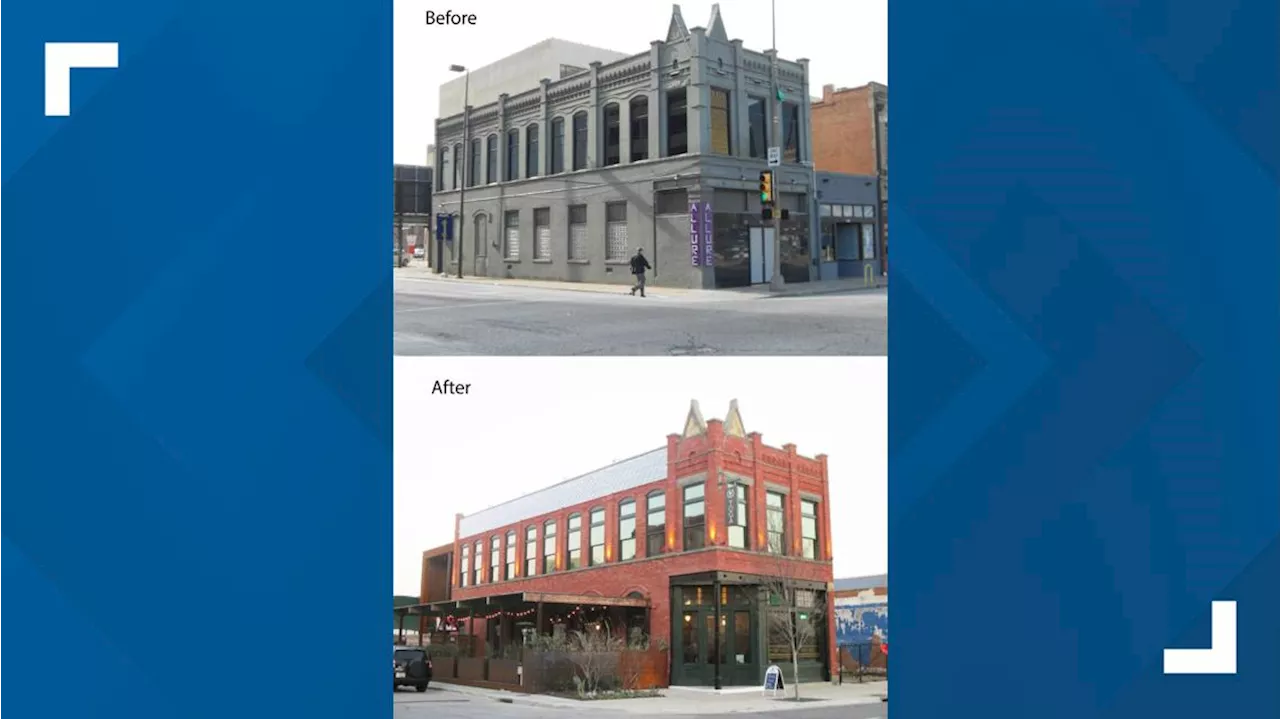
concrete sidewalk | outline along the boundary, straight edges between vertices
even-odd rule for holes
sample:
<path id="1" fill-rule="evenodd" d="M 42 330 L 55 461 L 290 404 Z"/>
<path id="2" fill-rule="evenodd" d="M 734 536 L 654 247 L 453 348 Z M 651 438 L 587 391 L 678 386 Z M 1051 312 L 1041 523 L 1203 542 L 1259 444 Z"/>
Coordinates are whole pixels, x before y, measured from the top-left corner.
<path id="1" fill-rule="evenodd" d="M 629 699 L 583 701 L 543 695 L 533 695 L 471 687 L 438 682 L 432 685 L 448 691 L 515 705 L 632 714 L 706 715 L 726 713 L 761 713 L 882 703 L 888 694 L 887 682 L 835 685 L 824 683 L 801 684 L 800 702 L 790 701 L 791 691 L 779 692 L 777 697 L 770 696 L 757 687 L 736 687 L 719 691 L 704 688 L 676 687 L 663 690 L 664 696 Z"/>
<path id="2" fill-rule="evenodd" d="M 652 297 L 713 298 L 725 299 L 729 297 L 765 298 L 806 296 L 876 290 L 887 286 L 886 278 L 877 278 L 875 285 L 867 285 L 862 278 L 852 278 L 789 284 L 778 292 L 774 292 L 766 285 L 715 290 L 676 288 L 651 285 L 646 288 L 646 294 Z M 463 283 L 497 286 L 524 287 L 565 291 L 612 294 L 628 294 L 631 284 L 593 283 L 464 276 L 461 280 L 452 275 L 438 275 L 428 265 L 412 265 L 395 270 L 395 277 L 412 280 Z"/>

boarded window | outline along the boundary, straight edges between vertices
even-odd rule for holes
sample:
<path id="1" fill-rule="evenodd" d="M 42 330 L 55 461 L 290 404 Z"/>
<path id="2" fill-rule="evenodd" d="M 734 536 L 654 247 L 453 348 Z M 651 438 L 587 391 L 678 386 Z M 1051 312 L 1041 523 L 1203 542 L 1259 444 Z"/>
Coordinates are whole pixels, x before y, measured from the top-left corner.
<path id="1" fill-rule="evenodd" d="M 520 255 L 519 215 L 518 211 L 507 211 L 504 220 L 505 240 L 504 257 L 508 260 L 518 260 Z"/>
<path id="2" fill-rule="evenodd" d="M 629 257 L 628 246 L 627 204 L 623 202 L 609 203 L 606 207 L 606 260 L 612 262 L 624 261 Z"/>
<path id="3" fill-rule="evenodd" d="M 586 205 L 577 205 L 569 207 L 569 260 L 582 261 L 587 260 L 588 243 L 587 210 Z"/>
<path id="4" fill-rule="evenodd" d="M 535 244 L 534 253 L 534 260 L 551 260 L 551 243 L 550 208 L 539 208 L 534 211 Z"/>

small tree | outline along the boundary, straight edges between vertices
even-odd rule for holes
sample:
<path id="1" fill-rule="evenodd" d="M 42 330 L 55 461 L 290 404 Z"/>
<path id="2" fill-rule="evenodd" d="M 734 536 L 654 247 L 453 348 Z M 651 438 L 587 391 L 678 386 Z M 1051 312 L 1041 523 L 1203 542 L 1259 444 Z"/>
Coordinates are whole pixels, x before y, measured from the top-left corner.
<path id="1" fill-rule="evenodd" d="M 776 601 L 778 608 L 769 610 L 769 628 L 771 643 L 774 638 L 787 646 L 792 659 L 792 698 L 799 700 L 799 658 L 802 649 L 817 640 L 817 627 L 822 626 L 826 603 L 818 601 L 818 592 L 808 587 L 811 583 L 796 579 L 789 574 L 789 563 L 780 557 L 775 572 L 763 584 L 769 595 L 769 602 L 772 607 Z"/>
<path id="2" fill-rule="evenodd" d="M 616 673 L 620 652 L 626 648 L 626 641 L 612 633 L 606 621 L 602 628 L 575 631 L 570 635 L 568 657 L 574 666 L 575 672 L 574 681 L 578 694 L 583 697 L 595 696 L 600 690 L 602 681 L 608 679 L 612 673 Z"/>

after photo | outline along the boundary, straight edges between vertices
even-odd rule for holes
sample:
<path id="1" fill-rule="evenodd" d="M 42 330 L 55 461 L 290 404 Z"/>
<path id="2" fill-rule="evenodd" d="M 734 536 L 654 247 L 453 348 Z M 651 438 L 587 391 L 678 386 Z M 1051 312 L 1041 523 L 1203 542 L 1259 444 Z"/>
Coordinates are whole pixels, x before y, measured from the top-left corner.
<path id="1" fill-rule="evenodd" d="M 393 643 L 405 666 L 397 665 L 398 704 L 434 687 L 471 696 L 513 696 L 548 709 L 601 706 L 653 715 L 769 712 L 787 702 L 813 704 L 795 717 L 883 716 L 888 676 L 887 515 L 887 362 L 881 358 L 426 359 L 396 359 L 395 564 Z M 410 674 L 414 657 L 431 678 Z"/>
<path id="2" fill-rule="evenodd" d="M 398 0 L 395 24 L 395 353 L 399 355 L 870 356 L 887 354 L 888 194 L 887 1 L 823 4 L 816 0 L 671 3 L 647 0 L 622 7 L 567 0 L 524 5 L 478 0 L 453 8 L 467 23 L 426 22 L 433 8 L 420 1 Z"/>

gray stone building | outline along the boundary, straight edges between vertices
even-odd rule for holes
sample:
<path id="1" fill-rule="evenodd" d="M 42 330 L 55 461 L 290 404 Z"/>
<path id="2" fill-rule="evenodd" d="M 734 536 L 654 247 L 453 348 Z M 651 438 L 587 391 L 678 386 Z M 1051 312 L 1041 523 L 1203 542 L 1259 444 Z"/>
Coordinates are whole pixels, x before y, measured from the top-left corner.
<path id="1" fill-rule="evenodd" d="M 461 214 L 461 238 L 449 243 L 444 257 L 455 271 L 460 244 L 464 275 L 629 284 L 628 259 L 640 246 L 653 266 L 651 284 L 695 288 L 729 287 L 767 281 L 772 267 L 772 223 L 762 221 L 757 182 L 771 144 L 782 148 L 782 165 L 775 169 L 775 193 L 791 216 L 783 223 L 781 267 L 788 283 L 814 280 L 818 271 L 810 215 L 813 174 L 810 137 L 808 60 L 777 60 L 773 51 L 753 52 L 728 36 L 717 5 L 707 26 L 689 29 L 675 5 L 664 40 L 653 42 L 648 51 L 607 64 L 594 61 L 586 71 L 556 80 L 542 79 L 539 86 L 437 121 L 436 213 Z M 771 119 L 777 102 L 781 111 L 781 135 L 775 138 Z"/>

